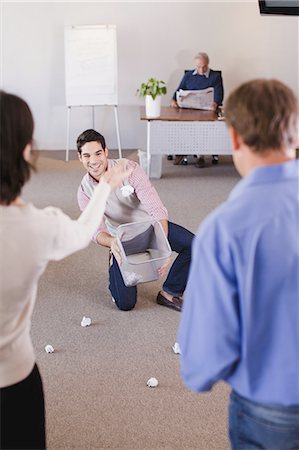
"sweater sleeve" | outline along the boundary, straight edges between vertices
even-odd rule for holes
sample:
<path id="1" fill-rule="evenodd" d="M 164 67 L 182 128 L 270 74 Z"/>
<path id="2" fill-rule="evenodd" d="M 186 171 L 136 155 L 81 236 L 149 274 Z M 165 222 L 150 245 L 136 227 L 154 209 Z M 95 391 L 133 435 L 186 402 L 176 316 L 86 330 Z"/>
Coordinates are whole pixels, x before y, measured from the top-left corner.
<path id="1" fill-rule="evenodd" d="M 85 192 L 82 186 L 82 184 L 81 183 L 78 189 L 77 196 L 77 198 L 79 207 L 81 211 L 84 211 L 88 204 L 90 200 L 90 198 Z M 92 237 L 92 239 L 96 244 L 97 240 L 97 235 L 101 232 L 108 232 L 104 219 L 102 218 L 97 227 Z"/>
<path id="2" fill-rule="evenodd" d="M 176 94 L 180 89 L 184 90 L 186 89 L 185 85 L 186 77 L 187 77 L 189 72 L 187 72 L 183 77 L 178 87 L 174 93 L 172 98 L 176 101 Z"/>
<path id="3" fill-rule="evenodd" d="M 54 208 L 46 208 L 47 212 L 51 215 L 54 220 L 56 227 L 54 235 L 54 239 L 49 260 L 59 260 L 77 251 L 86 247 L 89 243 L 97 229 L 98 225 L 101 221 L 105 210 L 106 202 L 111 190 L 110 186 L 104 182 L 100 182 L 96 188 L 90 200 L 81 215 L 77 220 L 73 220 L 68 216 L 58 209 Z"/>
<path id="4" fill-rule="evenodd" d="M 221 105 L 222 105 L 224 92 L 223 88 L 223 84 L 222 77 L 220 72 L 218 72 L 217 74 L 216 72 L 216 77 L 214 87 L 214 100 L 217 104 L 218 106 Z"/>

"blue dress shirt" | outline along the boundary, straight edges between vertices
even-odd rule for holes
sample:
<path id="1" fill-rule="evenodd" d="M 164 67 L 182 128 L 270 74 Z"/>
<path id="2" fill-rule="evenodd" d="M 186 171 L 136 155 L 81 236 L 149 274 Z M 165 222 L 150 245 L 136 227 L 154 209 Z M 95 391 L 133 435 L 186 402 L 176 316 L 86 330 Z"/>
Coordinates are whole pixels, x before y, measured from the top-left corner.
<path id="1" fill-rule="evenodd" d="M 214 101 L 218 104 L 216 105 L 221 105 L 223 100 L 223 85 L 221 73 L 220 71 L 216 71 L 209 69 L 208 77 L 206 74 L 200 75 L 196 71 L 192 70 L 186 71 L 186 72 L 173 96 L 173 99 L 176 100 L 176 92 L 180 90 L 202 90 L 210 87 L 214 87 Z"/>
<path id="2" fill-rule="evenodd" d="M 277 165 L 258 167 L 239 182 L 225 203 L 219 207 L 203 222 L 193 243 L 192 260 L 185 297 L 178 339 L 181 349 L 181 375 L 187 386 L 194 391 L 208 391 L 219 380 L 225 380 L 239 394 L 253 401 L 272 405 L 299 406 L 299 160 Z"/>

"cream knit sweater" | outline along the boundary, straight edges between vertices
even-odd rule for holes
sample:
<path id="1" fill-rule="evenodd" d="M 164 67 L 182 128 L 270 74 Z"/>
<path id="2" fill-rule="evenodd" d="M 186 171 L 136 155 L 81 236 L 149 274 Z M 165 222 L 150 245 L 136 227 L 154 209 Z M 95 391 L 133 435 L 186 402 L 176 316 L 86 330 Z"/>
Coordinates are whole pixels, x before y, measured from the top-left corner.
<path id="1" fill-rule="evenodd" d="M 24 206 L 0 206 L 0 237 L 1 241 L 0 258 L 0 387 L 5 387 L 16 383 L 27 377 L 33 368 L 35 361 L 34 352 L 30 336 L 31 317 L 35 302 L 38 281 L 50 260 L 59 260 L 87 246 L 98 225 L 102 218 L 106 202 L 110 192 L 110 186 L 103 182 L 98 185 L 88 206 L 78 220 L 72 220 L 57 208 L 49 207 L 41 210 L 36 208 L 30 203 Z"/>

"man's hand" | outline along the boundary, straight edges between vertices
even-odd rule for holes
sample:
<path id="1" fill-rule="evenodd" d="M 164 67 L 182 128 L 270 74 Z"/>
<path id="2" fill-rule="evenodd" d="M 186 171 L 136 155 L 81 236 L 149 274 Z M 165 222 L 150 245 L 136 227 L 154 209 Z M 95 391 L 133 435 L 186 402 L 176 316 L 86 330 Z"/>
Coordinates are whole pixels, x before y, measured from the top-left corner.
<path id="1" fill-rule="evenodd" d="M 120 266 L 122 262 L 120 250 L 118 245 L 116 237 L 111 240 L 111 245 L 110 247 L 111 251 L 115 258 L 119 266 Z"/>
<path id="2" fill-rule="evenodd" d="M 160 222 L 161 225 L 163 230 L 166 237 L 167 239 L 168 235 L 168 220 L 166 219 L 161 219 Z"/>
<path id="3" fill-rule="evenodd" d="M 170 107 L 173 107 L 178 108 L 178 104 L 177 103 L 173 98 L 170 103 Z"/>
<path id="4" fill-rule="evenodd" d="M 167 272 L 169 268 L 171 261 L 171 257 L 168 257 L 164 264 L 162 265 L 158 271 L 160 277 L 163 277 Z"/>

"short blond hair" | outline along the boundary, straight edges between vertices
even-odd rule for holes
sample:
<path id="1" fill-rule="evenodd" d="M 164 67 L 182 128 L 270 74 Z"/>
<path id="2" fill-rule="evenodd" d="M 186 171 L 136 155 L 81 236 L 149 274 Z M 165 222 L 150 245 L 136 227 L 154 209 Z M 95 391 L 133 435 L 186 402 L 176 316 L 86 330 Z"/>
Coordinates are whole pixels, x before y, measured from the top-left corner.
<path id="1" fill-rule="evenodd" d="M 233 127 L 242 138 L 245 144 L 253 151 L 262 153 L 268 150 L 279 150 L 291 148 L 295 148 L 298 143 L 298 120 L 299 116 L 298 101 L 292 90 L 280 81 L 276 80 L 257 79 L 245 83 L 232 92 L 225 103 L 224 112 L 226 122 Z"/>

